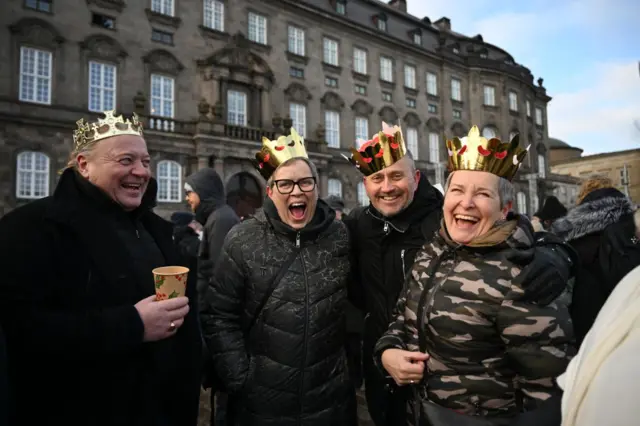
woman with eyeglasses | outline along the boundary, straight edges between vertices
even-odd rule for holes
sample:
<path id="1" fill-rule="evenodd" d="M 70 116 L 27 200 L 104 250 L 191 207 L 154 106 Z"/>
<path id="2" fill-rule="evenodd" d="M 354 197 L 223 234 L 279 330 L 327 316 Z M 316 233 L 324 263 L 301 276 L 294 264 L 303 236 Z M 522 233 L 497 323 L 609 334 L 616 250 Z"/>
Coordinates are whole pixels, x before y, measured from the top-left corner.
<path id="1" fill-rule="evenodd" d="M 263 140 L 263 150 L 256 155 L 259 161 L 258 169 L 267 181 L 267 198 L 261 211 L 233 228 L 227 236 L 212 281 L 202 301 L 201 310 L 204 337 L 211 353 L 216 374 L 229 396 L 229 409 L 232 425 L 292 425 L 356 425 L 355 394 L 348 372 L 344 343 L 346 339 L 345 320 L 349 266 L 349 239 L 344 223 L 335 219 L 335 212 L 318 197 L 318 172 L 307 157 L 302 140 L 293 129 L 292 135 L 273 141 Z"/>

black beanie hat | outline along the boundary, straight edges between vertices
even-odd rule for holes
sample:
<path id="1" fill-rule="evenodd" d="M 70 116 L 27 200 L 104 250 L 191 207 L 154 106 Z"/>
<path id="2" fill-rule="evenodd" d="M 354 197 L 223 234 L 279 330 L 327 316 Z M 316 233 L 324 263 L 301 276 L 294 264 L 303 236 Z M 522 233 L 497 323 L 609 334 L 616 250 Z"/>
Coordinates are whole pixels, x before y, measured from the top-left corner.
<path id="1" fill-rule="evenodd" d="M 549 196 L 545 201 L 544 205 L 541 210 L 534 215 L 542 221 L 552 221 L 564 216 L 567 214 L 567 210 L 558 199 L 554 196 Z"/>

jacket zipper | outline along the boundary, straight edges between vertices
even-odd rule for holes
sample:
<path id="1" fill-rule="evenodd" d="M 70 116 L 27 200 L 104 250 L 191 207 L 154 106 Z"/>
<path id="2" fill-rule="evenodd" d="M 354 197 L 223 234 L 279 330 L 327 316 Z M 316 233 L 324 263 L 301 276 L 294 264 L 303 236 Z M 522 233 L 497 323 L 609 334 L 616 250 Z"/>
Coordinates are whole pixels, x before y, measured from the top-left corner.
<path id="1" fill-rule="evenodd" d="M 403 276 L 403 280 L 405 279 L 407 274 L 406 275 L 405 262 L 405 249 L 402 249 L 401 252 L 401 259 Z"/>
<path id="2" fill-rule="evenodd" d="M 300 250 L 300 257 L 302 268 L 305 290 L 305 317 L 304 332 L 303 353 L 300 377 L 299 390 L 299 398 L 300 404 L 299 421 L 301 421 L 303 411 L 304 377 L 308 345 L 308 335 L 309 313 L 309 291 L 307 273 L 304 262 L 304 255 Z M 300 248 L 300 233 L 297 233 L 296 240 L 296 247 Z"/>

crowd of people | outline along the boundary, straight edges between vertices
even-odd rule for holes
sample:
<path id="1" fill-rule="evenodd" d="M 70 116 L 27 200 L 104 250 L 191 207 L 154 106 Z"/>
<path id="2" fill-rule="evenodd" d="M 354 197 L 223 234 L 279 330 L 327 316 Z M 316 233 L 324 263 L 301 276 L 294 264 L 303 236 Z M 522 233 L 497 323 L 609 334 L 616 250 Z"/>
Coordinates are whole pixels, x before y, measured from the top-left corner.
<path id="1" fill-rule="evenodd" d="M 319 174 L 296 130 L 275 140 L 263 139 L 254 164 L 266 183 L 266 195 L 258 200 L 230 199 L 220 174 L 209 168 L 199 170 L 184 180 L 185 199 L 191 211 L 174 212 L 169 223 L 153 212 L 158 186 L 149 169 L 151 160 L 137 115 L 128 119 L 108 111 L 96 122 L 78 121 L 71 155 L 53 195 L 20 207 L 0 219 L 0 399 L 0 425 L 17 426 L 59 421 L 67 425 L 196 426 L 202 389 L 211 389 L 212 426 L 357 426 L 356 390 L 363 387 L 370 416 L 376 426 L 547 426 L 633 425 L 640 412 L 634 399 L 640 387 L 640 371 L 634 362 L 640 343 L 640 212 L 606 177 L 590 177 L 583 184 L 576 206 L 565 207 L 552 196 L 532 218 L 513 212 L 515 190 L 512 181 L 527 153 L 515 138 L 507 142 L 483 138 L 475 125 L 466 137 L 448 140 L 449 175 L 441 191 L 417 168 L 399 127 L 386 125 L 368 141 L 359 141 L 348 159 L 361 174 L 370 204 L 347 212 L 340 197 L 320 198 Z M 184 288 L 164 300 L 156 294 L 163 282 L 153 276 L 163 265 L 189 268 Z"/>

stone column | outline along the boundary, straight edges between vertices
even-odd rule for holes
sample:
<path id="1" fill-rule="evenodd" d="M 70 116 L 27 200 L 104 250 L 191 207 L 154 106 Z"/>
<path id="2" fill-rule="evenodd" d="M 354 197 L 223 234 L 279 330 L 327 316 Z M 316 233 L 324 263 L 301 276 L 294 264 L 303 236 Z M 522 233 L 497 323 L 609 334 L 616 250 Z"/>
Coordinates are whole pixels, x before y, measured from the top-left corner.
<path id="1" fill-rule="evenodd" d="M 208 167 L 208 156 L 204 155 L 199 155 L 197 161 L 197 168 L 198 170 L 203 169 Z"/>
<path id="2" fill-rule="evenodd" d="M 320 198 L 324 198 L 327 196 L 328 186 L 328 175 L 325 168 L 318 170 L 320 180 L 319 184 L 320 188 L 319 194 Z"/>
<path id="3" fill-rule="evenodd" d="M 224 178 L 224 161 L 222 158 L 216 157 L 216 159 L 214 161 L 214 169 L 219 175 L 220 176 Z"/>

